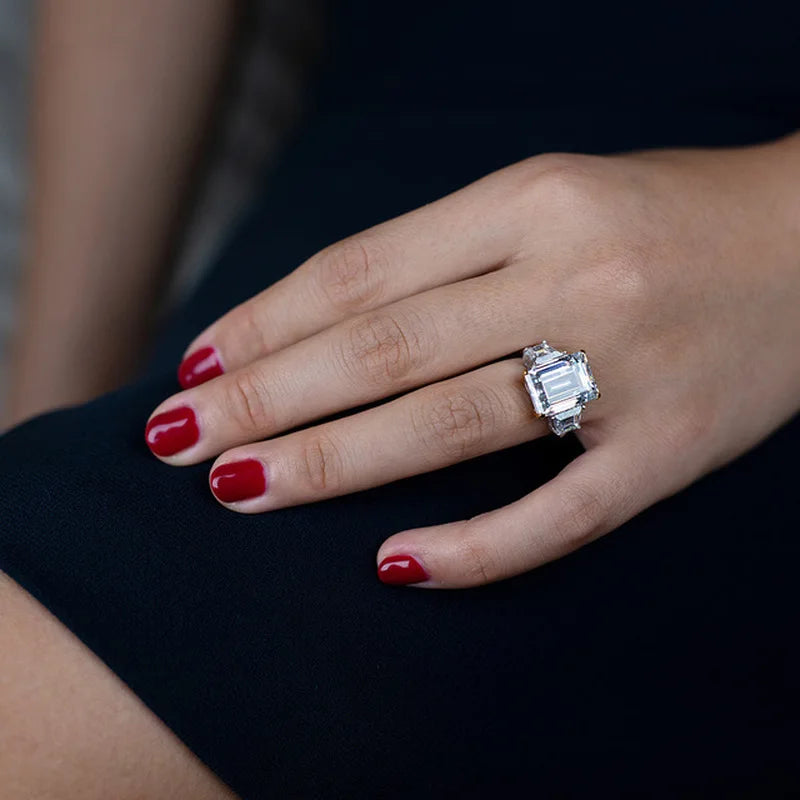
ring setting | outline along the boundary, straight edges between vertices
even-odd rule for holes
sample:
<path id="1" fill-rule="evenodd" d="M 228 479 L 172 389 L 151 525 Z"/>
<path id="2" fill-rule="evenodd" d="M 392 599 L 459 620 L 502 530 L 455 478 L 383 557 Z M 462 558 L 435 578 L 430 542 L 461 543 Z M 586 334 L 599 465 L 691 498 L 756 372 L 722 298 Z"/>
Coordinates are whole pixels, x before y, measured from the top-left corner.
<path id="1" fill-rule="evenodd" d="M 587 403 L 601 396 L 584 351 L 570 353 L 553 348 L 544 340 L 540 343 L 523 349 L 522 358 L 525 369 L 523 374 L 525 387 L 530 396 L 536 416 L 546 418 L 551 430 L 560 437 L 581 427 L 581 415 Z"/>

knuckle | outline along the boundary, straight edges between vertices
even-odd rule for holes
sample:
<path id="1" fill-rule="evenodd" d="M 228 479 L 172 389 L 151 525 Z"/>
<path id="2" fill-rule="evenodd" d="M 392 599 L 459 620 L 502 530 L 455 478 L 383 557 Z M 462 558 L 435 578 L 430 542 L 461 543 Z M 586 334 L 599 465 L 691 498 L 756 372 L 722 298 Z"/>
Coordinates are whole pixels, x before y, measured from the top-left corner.
<path id="1" fill-rule="evenodd" d="M 497 427 L 497 413 L 494 400 L 489 393 L 474 389 L 466 389 L 440 391 L 429 401 L 422 404 L 416 409 L 413 425 L 424 447 L 438 451 L 450 459 L 460 460 L 479 453 L 483 444 Z"/>
<path id="2" fill-rule="evenodd" d="M 347 313 L 352 313 L 370 308 L 379 304 L 384 288 L 384 282 L 387 271 L 387 258 L 384 247 L 375 236 L 361 234 L 342 241 L 320 252 L 316 275 L 323 294 L 327 301 L 338 310 Z"/>
<path id="3" fill-rule="evenodd" d="M 709 447 L 709 442 L 713 438 L 719 416 L 716 405 L 712 402 L 708 402 L 699 407 L 695 398 L 682 396 L 681 403 L 675 403 L 670 410 L 672 415 L 670 423 L 661 425 L 657 435 L 660 443 L 669 457 L 677 461 L 686 462 L 700 455 L 716 452 L 718 448 Z M 670 419 L 666 414 L 664 419 Z"/>
<path id="4" fill-rule="evenodd" d="M 532 184 L 536 192 L 542 192 L 551 205 L 572 210 L 595 204 L 599 182 L 595 165 L 596 157 L 575 155 L 566 153 L 553 153 L 538 157 L 535 166 L 535 176 Z"/>
<path id="5" fill-rule="evenodd" d="M 485 584 L 491 582 L 499 573 L 499 565 L 496 552 L 486 541 L 469 532 L 469 526 L 467 522 L 464 526 L 464 534 L 459 541 L 457 554 L 459 563 L 464 577 L 469 583 Z"/>
<path id="6" fill-rule="evenodd" d="M 608 530 L 611 510 L 614 506 L 615 494 L 610 485 L 600 484 L 586 480 L 572 482 L 561 494 L 562 503 L 553 521 L 554 532 L 558 539 L 573 549 L 577 549 L 597 538 Z"/>
<path id="7" fill-rule="evenodd" d="M 248 351 L 255 353 L 269 352 L 266 332 L 264 331 L 265 318 L 260 312 L 260 306 L 257 301 L 245 302 L 230 313 L 227 327 L 231 334 L 232 344 L 241 349 L 243 342 Z"/>
<path id="8" fill-rule="evenodd" d="M 272 400 L 265 381 L 252 369 L 242 369 L 232 374 L 228 395 L 228 408 L 231 415 L 241 430 L 249 434 L 262 433 L 276 428 L 276 422 Z"/>
<path id="9" fill-rule="evenodd" d="M 584 292 L 596 300 L 600 298 L 612 306 L 622 310 L 641 308 L 652 295 L 652 261 L 646 248 L 632 241 L 619 241 L 618 243 L 598 251 L 595 261 L 585 269 L 584 275 L 577 278 L 583 285 Z M 633 316 L 637 318 L 641 315 L 637 313 Z"/>
<path id="10" fill-rule="evenodd" d="M 343 462 L 340 449 L 329 435 L 318 433 L 309 438 L 304 444 L 303 449 L 302 467 L 305 478 L 310 488 L 316 493 L 335 493 L 342 484 Z"/>
<path id="11" fill-rule="evenodd" d="M 394 315 L 383 313 L 360 317 L 351 324 L 346 340 L 346 351 L 343 358 L 345 368 L 360 384 L 365 380 L 372 385 L 385 386 L 402 380 L 422 366 L 427 360 L 432 348 L 419 331 L 420 327 L 412 325 Z"/>

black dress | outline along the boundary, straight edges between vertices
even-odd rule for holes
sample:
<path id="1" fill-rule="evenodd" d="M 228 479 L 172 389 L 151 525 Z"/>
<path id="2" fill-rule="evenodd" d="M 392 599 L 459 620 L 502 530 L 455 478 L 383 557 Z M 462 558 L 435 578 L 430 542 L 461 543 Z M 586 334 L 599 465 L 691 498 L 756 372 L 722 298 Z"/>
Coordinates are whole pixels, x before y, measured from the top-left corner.
<path id="1" fill-rule="evenodd" d="M 383 586 L 376 578 L 374 556 L 384 537 L 404 528 L 463 518 L 514 500 L 553 475 L 581 449 L 576 440 L 551 437 L 439 471 L 326 502 L 254 516 L 235 515 L 219 506 L 207 491 L 208 464 L 174 470 L 151 457 L 143 441 L 143 424 L 158 402 L 176 391 L 175 366 L 191 338 L 228 308 L 260 290 L 324 245 L 431 200 L 499 167 L 545 150 L 605 152 L 657 146 L 738 145 L 771 139 L 800 127 L 800 6 L 772 0 L 762 2 L 510 3 L 351 0 L 334 6 L 328 60 L 320 72 L 313 109 L 209 277 L 170 322 L 144 375 L 127 387 L 79 408 L 39 417 L 0 438 L 0 566 L 74 631 L 215 771 L 245 798 L 712 796 L 784 797 L 800 791 L 800 647 L 797 637 L 800 503 L 796 486 L 800 423 L 790 423 L 755 450 L 581 551 L 517 578 L 467 591 L 426 591 Z"/>

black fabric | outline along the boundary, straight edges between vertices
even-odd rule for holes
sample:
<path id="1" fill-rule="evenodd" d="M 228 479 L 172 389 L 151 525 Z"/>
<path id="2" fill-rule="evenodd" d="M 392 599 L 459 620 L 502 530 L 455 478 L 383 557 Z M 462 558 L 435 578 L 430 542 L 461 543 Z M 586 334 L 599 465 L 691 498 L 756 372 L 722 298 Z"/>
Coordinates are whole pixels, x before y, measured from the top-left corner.
<path id="1" fill-rule="evenodd" d="M 576 441 L 547 439 L 348 497 L 256 516 L 234 515 L 214 503 L 207 490 L 207 464 L 174 470 L 153 459 L 143 443 L 143 424 L 156 404 L 176 390 L 175 367 L 186 342 L 227 308 L 258 291 L 331 241 L 435 198 L 497 167 L 539 152 L 558 150 L 601 152 L 667 145 L 732 145 L 765 140 L 800 127 L 800 12 L 770 3 L 649 4 L 633 9 L 625 5 L 430 3 L 414 1 L 381 10 L 368 2 L 339 3 L 330 53 L 311 114 L 208 279 L 168 325 L 145 374 L 132 385 L 82 407 L 40 417 L 0 438 L 4 476 L 0 486 L 0 564 L 90 646 L 202 759 L 245 798 L 678 796 L 781 797 L 800 792 L 800 716 L 797 573 L 800 560 L 795 458 L 800 444 L 800 421 L 793 421 L 754 451 L 573 555 L 512 580 L 462 592 L 386 588 L 375 577 L 374 554 L 384 538 L 399 529 L 470 516 L 511 501 L 552 476 L 580 450 Z"/>

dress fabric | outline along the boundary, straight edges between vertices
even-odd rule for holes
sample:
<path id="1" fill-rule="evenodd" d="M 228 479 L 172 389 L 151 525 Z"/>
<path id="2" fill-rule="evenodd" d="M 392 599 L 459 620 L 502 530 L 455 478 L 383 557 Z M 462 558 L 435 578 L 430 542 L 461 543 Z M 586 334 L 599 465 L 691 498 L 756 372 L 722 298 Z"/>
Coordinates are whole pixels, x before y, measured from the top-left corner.
<path id="1" fill-rule="evenodd" d="M 332 6 L 330 42 L 310 113 L 210 274 L 166 327 L 146 371 L 131 385 L 78 408 L 41 416 L 0 438 L 0 565 L 94 650 L 189 747 L 246 800 L 269 798 L 544 797 L 784 797 L 800 792 L 800 648 L 797 635 L 800 501 L 796 488 L 800 421 L 790 422 L 754 450 L 580 551 L 514 579 L 464 591 L 432 591 L 383 586 L 375 576 L 375 552 L 385 537 L 401 529 L 468 517 L 514 500 L 548 479 L 581 451 L 577 440 L 548 438 L 347 497 L 254 516 L 235 515 L 219 506 L 207 492 L 208 463 L 179 470 L 150 456 L 142 438 L 145 420 L 159 402 L 177 390 L 175 367 L 189 340 L 228 308 L 259 291 L 332 241 L 441 196 L 498 167 L 546 151 L 608 152 L 659 146 L 722 146 L 764 141 L 800 128 L 800 7 L 776 2 L 652 2 L 648 4 L 425 2 L 386 4 L 355 0 Z"/>

